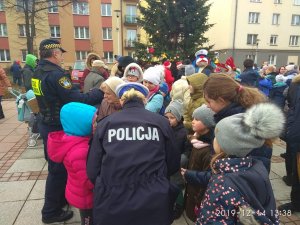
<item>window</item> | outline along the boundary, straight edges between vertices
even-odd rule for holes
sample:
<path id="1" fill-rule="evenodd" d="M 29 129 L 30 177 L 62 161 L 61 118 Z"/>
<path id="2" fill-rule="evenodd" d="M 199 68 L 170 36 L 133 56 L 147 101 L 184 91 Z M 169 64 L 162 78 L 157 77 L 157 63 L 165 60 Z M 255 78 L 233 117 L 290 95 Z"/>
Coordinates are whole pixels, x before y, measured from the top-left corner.
<path id="1" fill-rule="evenodd" d="M 5 62 L 6 61 L 10 61 L 11 59 L 10 60 L 10 55 L 9 50 L 4 50 L 0 49 L 0 61 Z"/>
<path id="2" fill-rule="evenodd" d="M 103 28 L 103 40 L 111 40 L 112 38 L 112 28 Z"/>
<path id="3" fill-rule="evenodd" d="M 73 14 L 84 15 L 88 15 L 89 13 L 89 6 L 87 2 L 74 2 L 73 5 Z"/>
<path id="4" fill-rule="evenodd" d="M 48 11 L 50 13 L 58 13 L 58 4 L 57 0 L 53 0 L 48 2 L 48 8 L 49 6 Z"/>
<path id="5" fill-rule="evenodd" d="M 128 29 L 127 32 L 127 33 L 126 47 L 134 47 L 134 43 L 136 40 L 137 32 L 136 30 L 132 30 Z"/>
<path id="6" fill-rule="evenodd" d="M 130 23 L 137 23 L 136 19 L 137 15 L 137 7 L 133 5 L 127 5 L 126 7 L 126 11 L 125 22 Z"/>
<path id="7" fill-rule="evenodd" d="M 248 34 L 247 37 L 247 44 L 250 45 L 255 45 L 257 43 L 257 39 L 258 35 L 256 34 Z"/>
<path id="8" fill-rule="evenodd" d="M 50 26 L 50 30 L 51 38 L 60 38 L 60 26 Z"/>
<path id="9" fill-rule="evenodd" d="M 250 2 L 254 2 L 258 3 L 262 1 L 260 0 L 250 0 Z"/>
<path id="10" fill-rule="evenodd" d="M 289 42 L 289 46 L 298 46 L 299 37 L 300 36 L 292 35 L 291 34 Z"/>
<path id="11" fill-rule="evenodd" d="M 0 11 L 4 11 L 4 1 L 2 0 L 0 0 Z"/>
<path id="12" fill-rule="evenodd" d="M 19 36 L 22 37 L 26 37 L 27 36 L 26 31 L 26 25 L 24 24 L 20 24 L 18 25 L 19 27 Z M 29 27 L 30 33 L 31 36 L 31 27 Z"/>
<path id="13" fill-rule="evenodd" d="M 89 28 L 87 27 L 75 27 L 75 38 L 78 39 L 89 39 L 90 35 L 89 34 Z"/>
<path id="14" fill-rule="evenodd" d="M 16 11 L 19 12 L 24 12 L 25 6 L 26 8 L 25 1 L 23 0 L 17 0 L 16 3 Z M 29 10 L 32 11 L 33 4 L 33 0 L 27 0 L 28 2 L 28 8 L 25 10 Z"/>
<path id="15" fill-rule="evenodd" d="M 272 65 L 276 65 L 277 56 L 275 55 L 269 55 L 269 66 L 271 64 Z"/>
<path id="16" fill-rule="evenodd" d="M 89 52 L 87 51 L 76 51 L 76 60 L 85 60 L 86 59 Z"/>
<path id="17" fill-rule="evenodd" d="M 280 14 L 274 13 L 272 17 L 272 24 L 274 25 L 278 25 L 279 23 Z"/>
<path id="18" fill-rule="evenodd" d="M 271 35 L 270 40 L 270 45 L 277 45 L 277 41 L 278 35 Z"/>
<path id="19" fill-rule="evenodd" d="M 282 2 L 282 0 L 274 0 L 274 4 L 281 4 Z"/>
<path id="20" fill-rule="evenodd" d="M 294 0 L 294 5 L 300 5 L 300 0 Z"/>
<path id="21" fill-rule="evenodd" d="M 27 61 L 26 60 L 26 56 L 28 53 L 29 52 L 25 49 L 23 49 L 22 51 L 21 49 L 22 61 L 23 62 Z"/>
<path id="22" fill-rule="evenodd" d="M 292 15 L 292 20 L 291 25 L 298 26 L 300 26 L 300 15 Z"/>
<path id="23" fill-rule="evenodd" d="M 101 15 L 104 16 L 111 16 L 112 15 L 111 8 L 111 4 L 101 4 Z"/>
<path id="24" fill-rule="evenodd" d="M 107 63 L 113 63 L 114 59 L 113 58 L 113 52 L 104 52 L 104 58 L 105 58 Z"/>
<path id="25" fill-rule="evenodd" d="M 6 24 L 0 24 L 0 37 L 6 37 L 7 35 L 7 28 Z"/>
<path id="26" fill-rule="evenodd" d="M 259 17 L 260 13 L 254 12 L 249 12 L 249 16 L 248 23 L 252 24 L 256 24 L 259 23 Z"/>

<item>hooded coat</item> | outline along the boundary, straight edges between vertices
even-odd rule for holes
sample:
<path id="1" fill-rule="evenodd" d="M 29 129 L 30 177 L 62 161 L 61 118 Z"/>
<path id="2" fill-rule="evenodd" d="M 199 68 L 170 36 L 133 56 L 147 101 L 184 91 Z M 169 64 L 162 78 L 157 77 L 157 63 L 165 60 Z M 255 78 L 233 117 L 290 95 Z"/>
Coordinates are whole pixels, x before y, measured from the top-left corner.
<path id="1" fill-rule="evenodd" d="M 189 103 L 187 109 L 184 114 L 184 124 L 187 129 L 188 129 L 188 133 L 192 133 L 192 115 L 195 109 L 199 107 L 203 104 L 205 103 L 205 101 L 203 93 L 203 86 L 207 79 L 208 79 L 207 75 L 206 75 L 202 73 L 198 73 L 188 76 L 187 78 L 188 84 L 192 86 L 193 90 L 193 93 L 190 93 L 191 98 Z"/>
<path id="2" fill-rule="evenodd" d="M 92 132 L 92 124 L 93 118 L 96 112 L 96 108 L 80 103 L 76 103 L 75 102 L 75 107 L 69 107 L 69 109 L 61 112 L 61 120 L 64 131 L 58 131 L 49 133 L 48 140 L 48 154 L 51 160 L 58 163 L 63 162 L 68 174 L 65 196 L 69 204 L 80 209 L 89 209 L 93 208 L 93 188 L 94 186 L 87 177 L 86 167 L 86 163 L 89 145 L 90 136 Z M 82 105 L 79 107 L 76 106 L 78 104 Z"/>
<path id="3" fill-rule="evenodd" d="M 168 177 L 178 171 L 180 166 L 180 153 L 178 148 L 175 144 L 175 137 L 167 119 L 155 113 L 150 112 L 144 108 L 143 102 L 137 99 L 133 99 L 126 102 L 120 112 L 116 112 L 105 118 L 99 122 L 89 152 L 87 164 L 87 170 L 88 176 L 95 184 L 94 213 L 94 225 L 165 225 L 170 224 L 171 208 L 173 204 L 170 200 L 172 195 L 170 191 L 170 185 Z M 155 139 L 150 133 L 151 130 L 157 134 Z"/>
<path id="4" fill-rule="evenodd" d="M 27 91 L 31 89 L 32 89 L 31 78 L 33 77 L 35 66 L 36 68 L 37 62 L 36 64 L 37 57 L 31 54 L 27 54 L 26 57 L 26 62 L 24 68 L 23 67 L 22 71 L 24 86 L 26 90 Z"/>
<path id="5" fill-rule="evenodd" d="M 0 67 L 0 96 L 3 96 L 7 87 L 11 87 L 11 84 L 3 68 Z"/>

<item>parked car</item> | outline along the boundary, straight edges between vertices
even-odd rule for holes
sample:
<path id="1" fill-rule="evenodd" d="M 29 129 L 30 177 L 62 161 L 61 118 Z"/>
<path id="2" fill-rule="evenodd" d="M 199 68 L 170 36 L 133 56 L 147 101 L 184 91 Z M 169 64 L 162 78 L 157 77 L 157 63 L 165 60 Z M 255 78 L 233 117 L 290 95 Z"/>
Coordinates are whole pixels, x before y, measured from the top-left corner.
<path id="1" fill-rule="evenodd" d="M 73 86 L 78 87 L 82 92 L 84 84 L 84 79 L 83 74 L 85 67 L 85 61 L 81 60 L 76 60 L 78 61 L 75 61 L 72 72 L 71 77 L 72 82 Z"/>

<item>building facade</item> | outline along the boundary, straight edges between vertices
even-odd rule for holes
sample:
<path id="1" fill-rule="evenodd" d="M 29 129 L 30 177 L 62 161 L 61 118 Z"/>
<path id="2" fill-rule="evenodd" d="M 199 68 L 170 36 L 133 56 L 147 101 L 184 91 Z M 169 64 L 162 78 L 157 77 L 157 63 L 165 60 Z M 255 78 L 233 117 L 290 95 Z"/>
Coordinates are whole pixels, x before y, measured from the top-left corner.
<path id="1" fill-rule="evenodd" d="M 134 42 L 139 36 L 137 29 L 137 4 L 138 0 L 84 0 L 74 2 L 64 7 L 59 7 L 62 1 L 53 0 L 49 2 L 49 8 L 39 12 L 35 20 L 35 26 L 34 51 L 38 53 L 38 49 L 40 41 L 47 38 L 53 38 L 59 40 L 66 51 L 64 55 L 64 62 L 63 66 L 66 68 L 73 65 L 76 60 L 84 60 L 89 52 L 94 52 L 100 55 L 108 65 L 114 64 L 114 55 L 133 55 Z M 0 64 L 3 68 L 10 66 L 14 60 L 19 60 L 24 63 L 27 52 L 26 45 L 26 34 L 24 13 L 16 8 L 10 8 L 6 7 L 5 0 L 0 0 Z"/>
<path id="2" fill-rule="evenodd" d="M 243 61 L 247 58 L 252 58 L 259 66 L 266 61 L 279 67 L 291 63 L 300 65 L 300 0 L 235 0 L 217 1 L 211 0 L 211 8 L 209 14 L 209 23 L 215 25 L 205 34 L 209 39 L 209 45 L 214 45 L 213 49 L 219 56 L 221 62 L 224 62 L 228 56 L 233 56 L 237 66 L 243 68 Z"/>

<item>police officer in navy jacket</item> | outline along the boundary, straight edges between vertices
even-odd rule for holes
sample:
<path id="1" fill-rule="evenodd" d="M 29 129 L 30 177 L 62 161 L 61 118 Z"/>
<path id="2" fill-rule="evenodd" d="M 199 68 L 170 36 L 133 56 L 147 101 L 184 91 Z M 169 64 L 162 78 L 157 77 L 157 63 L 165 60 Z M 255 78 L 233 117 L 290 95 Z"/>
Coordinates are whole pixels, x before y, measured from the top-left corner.
<path id="1" fill-rule="evenodd" d="M 100 104 L 103 98 L 103 92 L 99 89 L 94 89 L 90 92 L 85 94 L 80 93 L 77 89 L 73 88 L 70 78 L 66 76 L 61 66 L 63 59 L 63 54 L 65 51 L 57 40 L 47 39 L 40 42 L 40 58 L 41 58 L 32 78 L 32 87 L 38 102 L 40 111 L 39 116 L 39 130 L 43 138 L 45 158 L 48 162 L 48 176 L 46 181 L 45 202 L 42 211 L 42 221 L 45 223 L 61 222 L 70 219 L 73 215 L 73 211 L 65 211 L 61 209 L 66 203 L 64 195 L 66 185 L 67 175 L 64 165 L 61 163 L 56 163 L 48 159 L 47 148 L 47 143 L 48 133 L 54 131 L 62 130 L 62 126 L 60 122 L 60 110 L 64 104 L 71 102 L 80 102 L 92 105 Z"/>
<path id="2" fill-rule="evenodd" d="M 122 110 L 114 113 L 99 122 L 90 148 L 87 163 L 87 172 L 89 179 L 95 184 L 94 195 L 94 225 L 166 225 L 171 224 L 171 203 L 172 193 L 168 177 L 178 171 L 180 164 L 180 152 L 176 145 L 174 134 L 169 124 L 167 119 L 158 114 L 148 111 L 144 107 L 149 90 L 141 84 L 137 83 L 126 83 L 118 86 L 116 91 L 122 106 Z"/>

